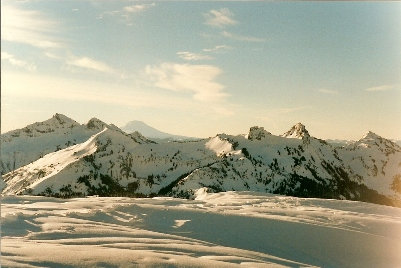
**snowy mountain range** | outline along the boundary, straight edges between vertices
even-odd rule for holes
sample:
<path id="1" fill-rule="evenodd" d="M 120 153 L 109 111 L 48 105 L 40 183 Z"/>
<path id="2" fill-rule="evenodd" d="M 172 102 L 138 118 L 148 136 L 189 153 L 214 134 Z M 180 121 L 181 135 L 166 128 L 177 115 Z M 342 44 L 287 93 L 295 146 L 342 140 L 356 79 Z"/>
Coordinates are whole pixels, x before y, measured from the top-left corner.
<path id="1" fill-rule="evenodd" d="M 282 135 L 273 135 L 262 127 L 251 127 L 246 135 L 235 135 L 220 134 L 207 139 L 158 143 L 137 132 L 127 133 L 112 124 L 107 124 L 95 118 L 82 125 L 64 115 L 56 114 L 49 120 L 29 125 L 25 128 L 12 131 L 1 135 L 1 170 L 3 177 L 2 193 L 6 195 L 27 194 L 67 197 L 92 195 L 109 196 L 154 196 L 158 195 L 191 198 L 198 189 L 206 187 L 208 192 L 237 191 L 254 191 L 305 197 L 313 197 L 358 200 L 382 204 L 400 206 L 401 202 L 401 147 L 391 141 L 369 132 L 359 140 L 343 146 L 337 146 L 310 135 L 305 126 L 299 123 Z"/>

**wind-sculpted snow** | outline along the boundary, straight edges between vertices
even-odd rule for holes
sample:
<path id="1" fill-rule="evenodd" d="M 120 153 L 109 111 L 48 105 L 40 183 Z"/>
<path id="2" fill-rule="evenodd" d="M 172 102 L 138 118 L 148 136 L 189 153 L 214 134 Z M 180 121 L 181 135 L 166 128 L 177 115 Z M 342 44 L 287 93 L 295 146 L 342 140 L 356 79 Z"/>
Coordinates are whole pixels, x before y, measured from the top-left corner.
<path id="1" fill-rule="evenodd" d="M 65 199 L 25 196 L 7 196 L 3 198 L 1 207 L 2 237 L 1 249 L 2 253 L 1 267 L 313 267 L 397 267 L 401 262 L 401 209 L 352 201 L 308 199 L 258 193 L 241 192 L 208 193 L 205 187 L 194 193 L 195 200 L 162 197 L 139 199 L 122 197 L 108 198 L 96 197 Z"/>
<path id="2" fill-rule="evenodd" d="M 233 151 L 232 144 L 226 140 L 221 139 L 219 136 L 215 136 L 217 137 L 212 138 L 205 144 L 207 148 L 215 152 L 217 156 L 220 156 L 228 153 L 232 151 Z"/>

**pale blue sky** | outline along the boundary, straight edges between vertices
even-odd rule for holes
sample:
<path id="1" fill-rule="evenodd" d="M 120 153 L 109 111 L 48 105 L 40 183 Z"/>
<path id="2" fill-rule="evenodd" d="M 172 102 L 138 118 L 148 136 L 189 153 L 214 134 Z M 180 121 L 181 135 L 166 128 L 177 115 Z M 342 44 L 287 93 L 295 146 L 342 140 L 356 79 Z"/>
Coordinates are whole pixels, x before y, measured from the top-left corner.
<path id="1" fill-rule="evenodd" d="M 114 1 L 2 1 L 2 133 L 38 121 L 43 121 L 58 111 L 82 123 L 93 117 L 121 126 L 131 120 L 141 120 L 163 131 L 190 136 L 207 137 L 223 132 L 233 134 L 245 133 L 253 125 L 263 126 L 274 134 L 281 134 L 297 122 L 303 122 L 312 135 L 321 138 L 335 138 L 358 139 L 369 130 L 388 138 L 401 139 L 401 2 L 216 2 Z"/>

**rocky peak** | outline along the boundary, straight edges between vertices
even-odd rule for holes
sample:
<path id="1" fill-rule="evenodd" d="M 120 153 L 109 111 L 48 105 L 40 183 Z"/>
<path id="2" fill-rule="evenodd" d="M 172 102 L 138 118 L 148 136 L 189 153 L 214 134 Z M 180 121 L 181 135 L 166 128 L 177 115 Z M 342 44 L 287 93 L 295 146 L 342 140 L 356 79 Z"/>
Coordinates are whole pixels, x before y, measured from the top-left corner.
<path id="1" fill-rule="evenodd" d="M 310 136 L 309 132 L 306 130 L 305 126 L 301 123 L 297 123 L 288 131 L 286 132 L 282 135 L 280 136 L 287 138 L 299 138 L 297 139 L 309 138 Z"/>
<path id="2" fill-rule="evenodd" d="M 369 140 L 382 139 L 382 137 L 381 137 L 375 133 L 371 131 L 367 131 L 369 132 L 365 134 L 361 139 L 362 140 Z"/>
<path id="3" fill-rule="evenodd" d="M 262 127 L 255 126 L 251 127 L 247 135 L 246 136 L 247 139 L 252 140 L 261 140 L 269 135 L 271 135 L 271 133 L 265 130 L 263 127 Z"/>
<path id="4" fill-rule="evenodd" d="M 79 123 L 72 119 L 64 115 L 56 113 L 56 114 L 52 116 L 52 118 L 42 122 L 37 122 L 29 125 L 22 129 L 18 130 L 12 131 L 13 132 L 12 136 L 18 135 L 14 132 L 21 132 L 31 137 L 47 133 L 55 132 L 57 130 L 66 129 L 76 127 L 80 125 Z"/>
<path id="5" fill-rule="evenodd" d="M 108 125 L 102 121 L 96 118 L 91 118 L 93 119 L 90 119 L 86 125 L 87 128 L 92 129 L 98 129 L 100 130 L 106 128 L 104 127 L 108 127 Z"/>
<path id="6" fill-rule="evenodd" d="M 56 124 L 57 125 L 63 125 L 72 126 L 70 125 L 76 126 L 80 124 L 76 122 L 76 121 L 62 114 L 57 113 L 49 120 L 49 124 L 51 122 Z"/>
<path id="7" fill-rule="evenodd" d="M 358 140 L 355 144 L 360 145 L 364 144 L 367 145 L 376 145 L 382 143 L 385 139 L 375 133 L 371 131 L 370 131 L 366 133 L 362 138 Z"/>

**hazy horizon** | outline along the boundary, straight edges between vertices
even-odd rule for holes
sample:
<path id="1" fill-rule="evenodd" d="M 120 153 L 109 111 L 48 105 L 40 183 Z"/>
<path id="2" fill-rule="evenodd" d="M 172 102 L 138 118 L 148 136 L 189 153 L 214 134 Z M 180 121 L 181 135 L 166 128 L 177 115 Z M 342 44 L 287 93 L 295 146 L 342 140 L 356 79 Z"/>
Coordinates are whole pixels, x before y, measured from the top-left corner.
<path id="1" fill-rule="evenodd" d="M 121 127 L 131 120 L 142 121 L 157 129 L 171 134 L 198 137 L 211 137 L 218 133 L 237 134 L 246 133 L 250 127 L 257 125 L 276 135 L 282 134 L 298 122 L 302 122 L 313 136 L 324 139 L 358 139 L 370 130 L 388 139 L 401 139 L 401 37 L 399 33 L 401 2 L 246 2 L 84 1 L 44 1 L 2 1 L 1 15 L 2 97 L 1 128 L 2 133 L 36 122 L 46 120 L 56 113 L 61 113 L 81 123 L 86 123 L 92 116 Z"/>

